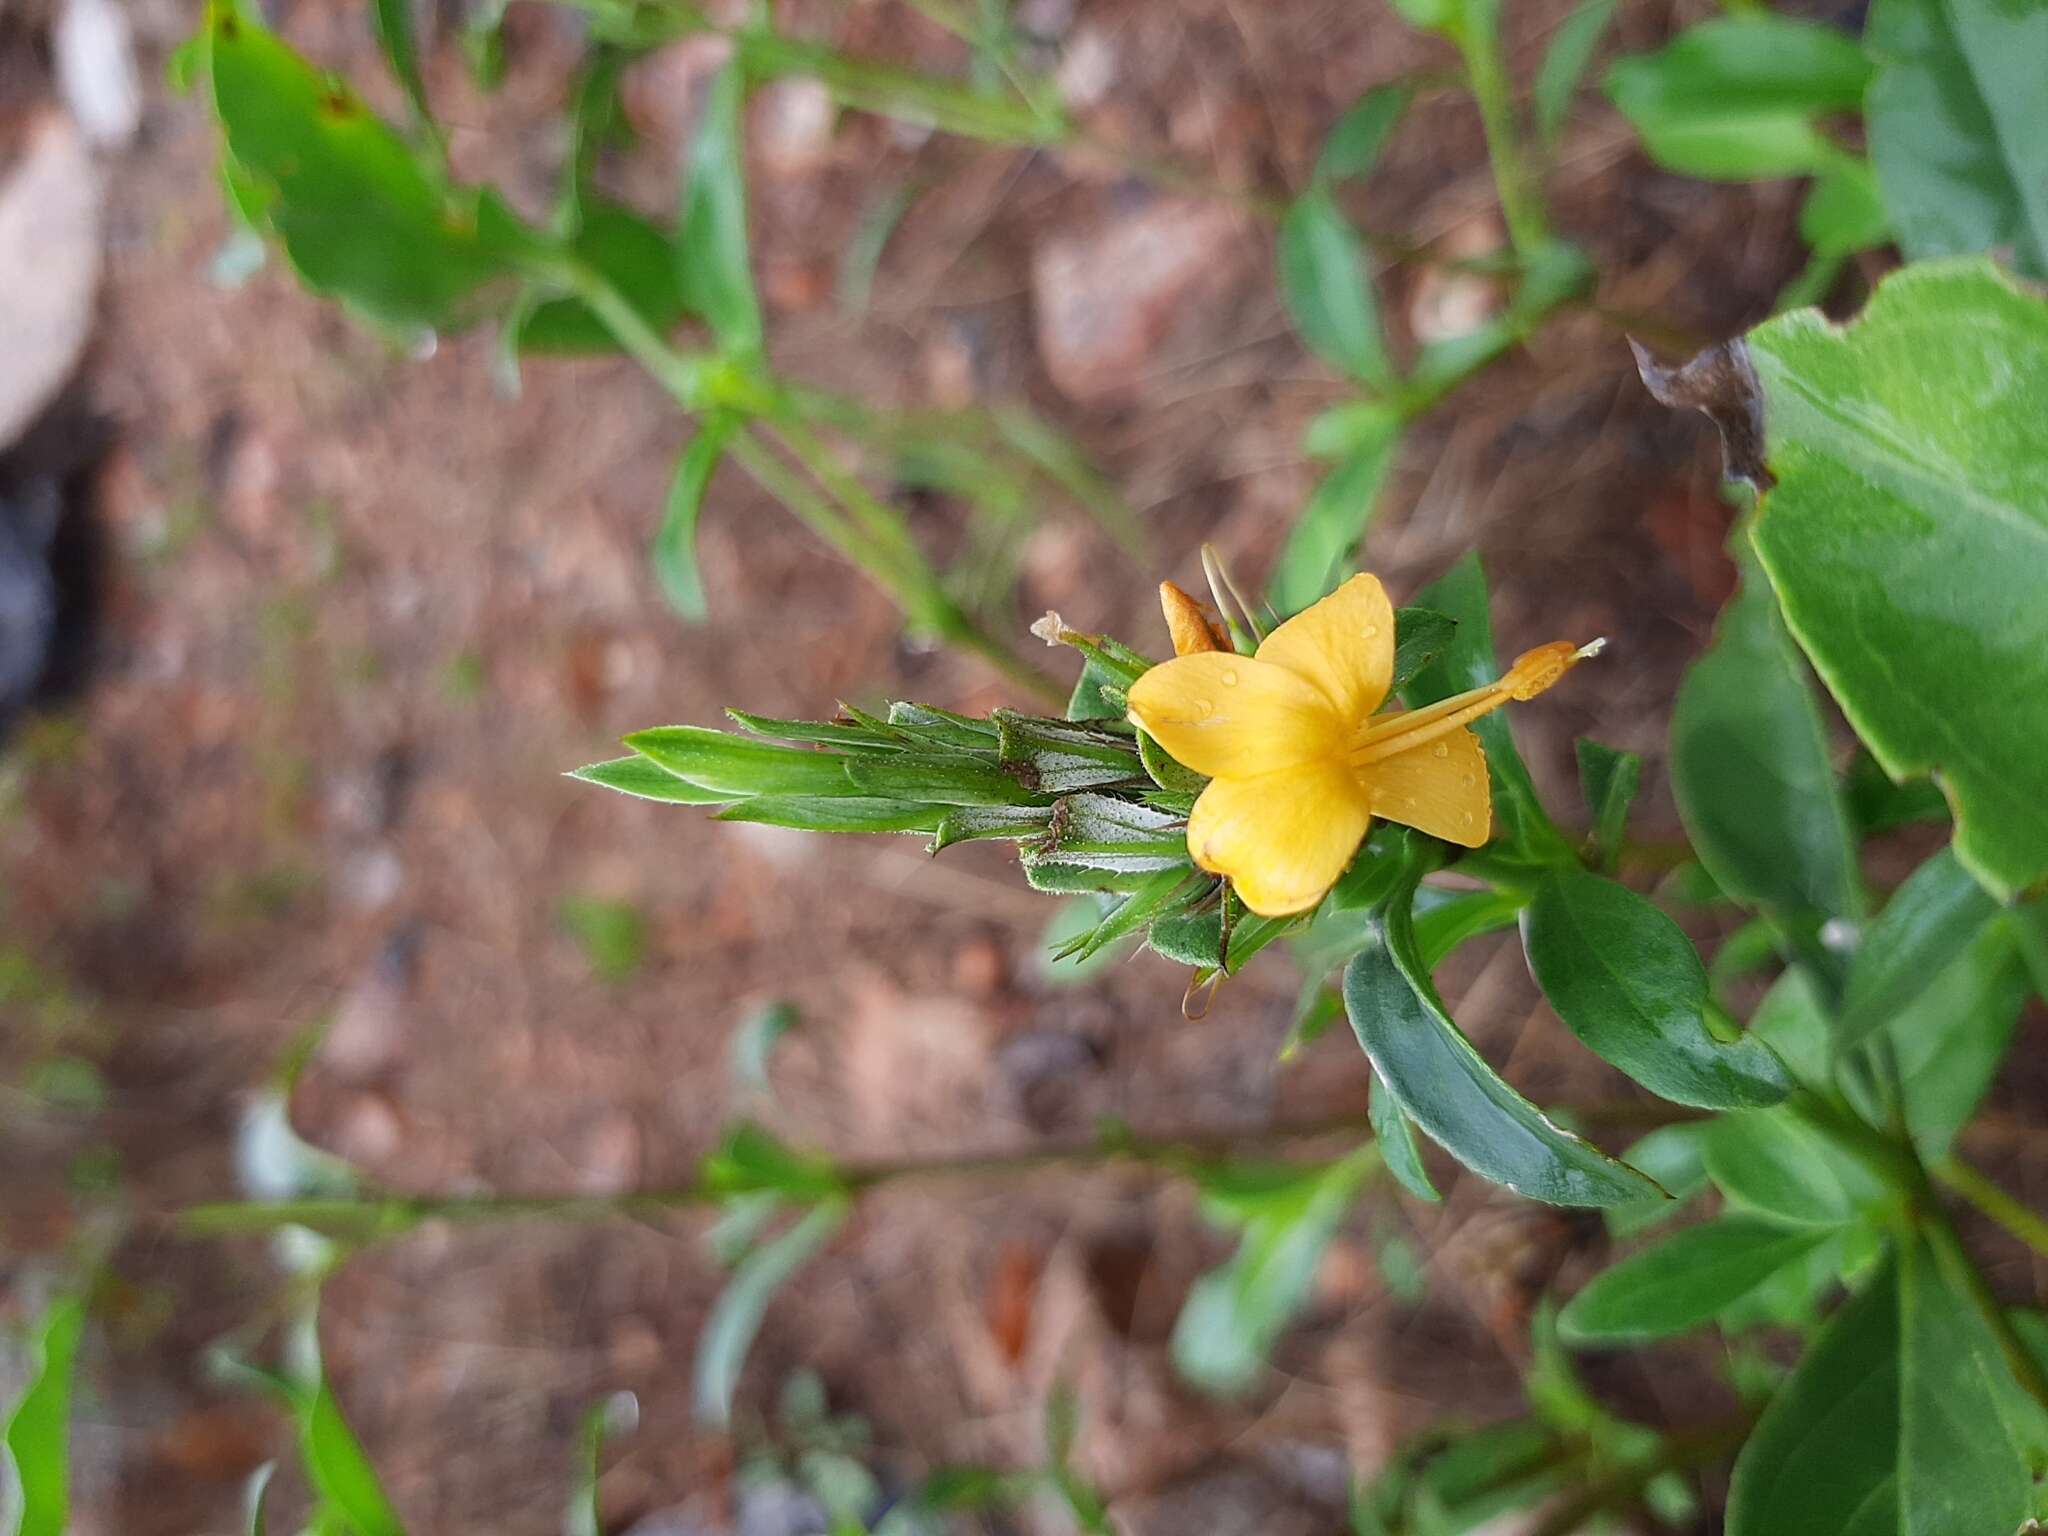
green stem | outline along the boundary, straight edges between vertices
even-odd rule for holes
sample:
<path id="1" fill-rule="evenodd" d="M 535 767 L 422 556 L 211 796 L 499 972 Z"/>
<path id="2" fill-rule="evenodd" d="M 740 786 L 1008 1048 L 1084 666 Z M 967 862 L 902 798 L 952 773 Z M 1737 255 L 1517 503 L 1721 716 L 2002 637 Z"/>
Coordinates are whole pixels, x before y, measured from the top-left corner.
<path id="1" fill-rule="evenodd" d="M 1477 103 L 1505 223 L 1517 255 L 1526 261 L 1550 241 L 1548 222 L 1524 157 L 1514 114 L 1512 94 L 1499 39 L 1497 7 L 1489 4 L 1466 7 L 1449 31 L 1464 60 L 1468 84 Z"/>
<path id="2" fill-rule="evenodd" d="M 2014 1380 L 2048 1411 L 2048 1375 L 2012 1326 L 2010 1319 L 1960 1237 L 1922 1172 L 1924 1196 L 1916 1202 L 1919 1226 L 1952 1285 L 1971 1303 L 1997 1343 Z"/>
<path id="3" fill-rule="evenodd" d="M 2048 1220 L 2013 1197 L 1972 1165 L 1953 1157 L 1929 1170 L 1932 1180 L 1953 1192 L 2036 1253 L 2048 1258 Z"/>

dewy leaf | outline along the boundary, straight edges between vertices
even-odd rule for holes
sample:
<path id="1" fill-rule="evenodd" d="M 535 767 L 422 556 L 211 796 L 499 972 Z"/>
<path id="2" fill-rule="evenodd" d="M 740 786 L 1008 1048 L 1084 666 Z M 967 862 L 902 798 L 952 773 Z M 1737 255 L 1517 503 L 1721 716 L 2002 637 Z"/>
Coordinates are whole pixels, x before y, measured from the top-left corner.
<path id="1" fill-rule="evenodd" d="M 1728 1532 L 1737 1536 L 1944 1536 L 2020 1529 L 2028 1512 L 2030 1477 L 2003 1413 L 2006 1368 L 1973 1306 L 1946 1285 L 1928 1248 L 1914 1236 L 1834 1318 L 1772 1402 L 1737 1462 L 1730 1491 Z"/>
<path id="2" fill-rule="evenodd" d="M 1997 915 L 1999 908 L 1945 847 L 1922 864 L 1898 889 L 1862 937 L 1848 970 L 1843 1005 L 1836 1027 L 1838 1047 L 1846 1052 L 1879 1028 L 1933 983 L 1939 973 L 1967 949 L 1980 930 Z"/>
<path id="3" fill-rule="evenodd" d="M 1375 510 L 1381 490 L 1396 457 L 1401 439 L 1398 412 L 1376 406 L 1373 429 L 1362 432 L 1345 457 L 1329 469 L 1298 515 L 1269 582 L 1269 602 L 1282 614 L 1298 613 L 1332 591 L 1346 573 Z"/>
<path id="4" fill-rule="evenodd" d="M 2048 601 L 2048 409 L 2048 305 L 1982 261 L 1911 266 L 1883 282 L 1857 322 L 1837 328 L 1811 310 L 1780 317 L 1751 333 L 1750 348 L 1764 396 L 1769 462 L 1778 479 L 1757 520 L 1754 540 L 1790 626 L 1858 733 L 1894 780 L 1937 772 L 1957 813 L 1956 857 L 1993 891 L 2003 897 L 2048 879 Z"/>
<path id="5" fill-rule="evenodd" d="M 1833 28 L 1756 10 L 1718 18 L 1688 29 L 1660 52 L 1617 60 L 1606 77 L 1607 95 L 1639 131 L 1652 157 L 1666 167 L 1696 176 L 1739 180 L 1810 173 L 1822 169 L 1838 150 L 1815 124 L 1820 114 L 1857 109 L 1872 69 L 1854 38 Z"/>
<path id="6" fill-rule="evenodd" d="M 1865 1167 L 1787 1109 L 1747 1111 L 1726 1115 L 1709 1123 L 1704 1133 L 1706 1167 L 1709 1175 L 1732 1205 L 1786 1223 L 1826 1227 L 1846 1226 L 1884 1197 L 1884 1190 Z"/>
<path id="7" fill-rule="evenodd" d="M 1707 1031 L 1708 981 L 1694 945 L 1668 916 L 1643 897 L 1613 881 L 1570 865 L 1545 870 L 1522 920 L 1523 943 L 1531 972 L 1561 1019 L 1593 1051 L 1650 1090 L 1674 1102 L 1712 1109 L 1765 1107 L 1784 1099 L 1794 1084 L 1770 1046 L 1750 1035 L 1728 1044 Z"/>
<path id="8" fill-rule="evenodd" d="M 1441 655 L 1417 672 L 1402 694 L 1409 707 L 1419 707 L 1492 682 L 1502 675 L 1494 650 L 1485 576 L 1476 552 L 1462 558 L 1439 579 L 1414 595 L 1414 606 L 1440 612 L 1456 625 L 1453 637 Z M 1543 861 L 1569 856 L 1567 845 L 1542 808 L 1532 780 L 1515 747 L 1505 711 L 1497 711 L 1474 721 L 1471 728 L 1481 741 L 1493 787 L 1497 839 L 1522 856 Z"/>
<path id="9" fill-rule="evenodd" d="M 1789 1230 L 1749 1218 L 1728 1217 L 1684 1230 L 1601 1273 L 1565 1307 L 1558 1320 L 1562 1335 L 1572 1342 L 1620 1342 L 1662 1337 L 1703 1324 L 1828 1238 L 1825 1229 Z"/>
<path id="10" fill-rule="evenodd" d="M 1300 336 L 1322 359 L 1347 377 L 1383 390 L 1391 386 L 1394 375 L 1381 331 L 1375 292 L 1363 244 L 1325 187 L 1315 186 L 1292 204 L 1283 219 L 1278 238 L 1278 263 L 1282 298 Z"/>
<path id="11" fill-rule="evenodd" d="M 2048 6 L 1990 0 L 1876 0 L 1870 11 L 1865 43 L 1879 66 L 1866 100 L 1867 133 L 1878 180 L 1902 249 L 1913 260 L 2011 250 L 2018 268 L 2037 277 L 2048 276 L 2048 135 L 2043 134 L 2041 60 L 2048 55 Z"/>
<path id="12" fill-rule="evenodd" d="M 721 69 L 709 90 L 692 148 L 683 197 L 676 258 L 683 288 L 692 309 L 708 321 L 722 346 L 729 351 L 758 351 L 762 340 L 761 316 L 749 264 L 747 206 L 741 136 L 746 77 L 737 59 Z"/>
<path id="13" fill-rule="evenodd" d="M 1376 1072 L 1408 1117 L 1467 1167 L 1526 1196 L 1565 1205 L 1610 1206 L 1658 1193 L 1654 1182 L 1553 1123 L 1495 1073 L 1449 1018 L 1416 952 L 1408 901 L 1397 896 L 1373 921 L 1366 944 L 1346 968 L 1343 990 L 1348 1017 Z"/>
<path id="14" fill-rule="evenodd" d="M 730 1421 L 732 1400 L 744 1362 L 775 1291 L 829 1240 L 845 1219 L 850 1206 L 844 1199 L 830 1199 L 813 1206 L 793 1226 L 752 1251 L 739 1265 L 706 1320 L 700 1337 L 694 1371 L 693 1395 L 696 1417 L 705 1424 L 723 1426 Z"/>
<path id="15" fill-rule="evenodd" d="M 1589 65 L 1614 14 L 1618 0 L 1582 0 L 1553 34 L 1541 61 L 1533 88 L 1535 115 L 1540 139 L 1547 145 L 1555 141 L 1570 108 L 1574 94 Z"/>
<path id="16" fill-rule="evenodd" d="M 1817 914 L 1853 917 L 1861 908 L 1858 873 L 1817 707 L 1797 656 L 1779 620 L 1769 589 L 1751 569 L 1720 618 L 1713 644 L 1688 672 L 1675 704 L 1671 730 L 1671 774 L 1678 807 L 1702 864 L 1730 897 L 1784 921 Z"/>
<path id="17" fill-rule="evenodd" d="M 214 104 L 238 175 L 270 192 L 265 216 L 306 284 L 394 325 L 446 329 L 471 317 L 478 288 L 509 271 L 510 246 L 502 236 L 481 233 L 475 195 L 446 190 L 423 170 L 409 147 L 338 79 L 320 74 L 242 9 L 216 4 L 209 20 L 209 48 Z"/>
<path id="18" fill-rule="evenodd" d="M 678 462 L 660 526 L 652 546 L 651 563 L 665 596 L 680 615 L 696 623 L 706 617 L 706 603 L 696 555 L 696 528 L 706 492 L 726 444 L 739 425 L 738 418 L 721 412 L 706 416 Z"/>
<path id="19" fill-rule="evenodd" d="M 0 1442 L 13 1464 L 19 1508 L 13 1536 L 63 1536 L 69 1520 L 69 1421 L 74 1366 L 84 1320 L 84 1306 L 72 1297 L 55 1301 L 44 1314 L 36 1332 L 29 1378 L 6 1423 Z"/>

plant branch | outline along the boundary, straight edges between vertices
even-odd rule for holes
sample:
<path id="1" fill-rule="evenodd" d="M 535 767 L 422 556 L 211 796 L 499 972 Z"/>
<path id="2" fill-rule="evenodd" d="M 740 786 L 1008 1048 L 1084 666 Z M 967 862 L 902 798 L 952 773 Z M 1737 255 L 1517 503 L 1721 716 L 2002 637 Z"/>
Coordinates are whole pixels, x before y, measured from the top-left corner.
<path id="1" fill-rule="evenodd" d="M 2048 1258 L 2048 1220 L 2013 1197 L 1973 1166 L 1957 1158 L 1951 1158 L 1929 1170 L 1932 1179 L 1960 1197 L 1982 1214 L 2038 1254 Z"/>

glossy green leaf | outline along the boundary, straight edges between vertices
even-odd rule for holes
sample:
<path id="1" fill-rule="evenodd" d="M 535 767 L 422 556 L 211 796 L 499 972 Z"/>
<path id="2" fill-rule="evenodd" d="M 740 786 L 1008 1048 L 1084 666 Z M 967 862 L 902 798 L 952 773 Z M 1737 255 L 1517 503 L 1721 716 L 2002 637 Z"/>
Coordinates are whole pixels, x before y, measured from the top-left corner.
<path id="1" fill-rule="evenodd" d="M 746 76 L 738 60 L 726 65 L 712 82 L 694 138 L 686 177 L 676 250 L 680 280 L 691 309 L 704 317 L 727 351 L 758 351 L 762 338 L 761 317 L 750 267 L 742 137 Z"/>
<path id="2" fill-rule="evenodd" d="M 1866 1167 L 1786 1108 L 1769 1111 L 1755 1110 L 1725 1115 L 1711 1123 L 1704 1134 L 1705 1164 L 1709 1175 L 1732 1205 L 1771 1219 L 1799 1225 L 1832 1227 L 1850 1224 L 1885 1197 L 1885 1191 Z"/>
<path id="3" fill-rule="evenodd" d="M 346 301 L 373 317 L 398 326 L 451 328 L 474 316 L 477 290 L 509 270 L 512 248 L 502 233 L 484 233 L 475 195 L 446 189 L 423 170 L 409 147 L 340 80 L 317 71 L 247 13 L 217 4 L 209 21 L 209 58 L 214 105 L 239 177 L 264 195 L 264 222 L 279 236 L 293 265 L 310 288 Z"/>
<path id="4" fill-rule="evenodd" d="M 1389 408 L 1380 411 L 1377 430 L 1362 437 L 1346 456 L 1326 473 L 1298 515 L 1269 582 L 1268 599 L 1279 613 L 1297 613 L 1330 592 L 1348 574 L 1398 452 L 1402 432 L 1398 413 Z"/>
<path id="5" fill-rule="evenodd" d="M 1791 627 L 1859 734 L 1894 780 L 1937 771 L 1957 813 L 1956 856 L 1993 891 L 2005 896 L 2048 878 L 2048 656 L 2048 606 L 2039 599 L 2048 568 L 2048 331 L 2048 305 L 1982 261 L 1911 266 L 1883 282 L 1856 323 L 1835 328 L 1810 311 L 1780 317 L 1751 333 L 1750 350 L 1762 388 L 1769 464 L 1779 483 L 1766 497 L 1754 538 Z"/>
<path id="6" fill-rule="evenodd" d="M 669 772 L 730 798 L 763 794 L 850 795 L 856 791 L 846 772 L 851 759 L 836 754 L 765 742 L 702 727 L 674 726 L 641 730 L 622 739 L 626 746 Z"/>
<path id="7" fill-rule="evenodd" d="M 1729 1217 L 1686 1229 L 1604 1271 L 1574 1297 L 1558 1317 L 1563 1337 L 1574 1342 L 1621 1342 L 1663 1337 L 1701 1325 L 1827 1239 L 1826 1229 L 1788 1229 L 1748 1218 Z"/>
<path id="8" fill-rule="evenodd" d="M 1365 176 L 1373 169 L 1411 99 L 1412 91 L 1405 86 L 1391 85 L 1369 89 L 1336 121 L 1326 137 L 1313 174 L 1318 183 L 1332 183 Z"/>
<path id="9" fill-rule="evenodd" d="M 1770 1405 L 1737 1462 L 1730 1491 L 1729 1536 L 1941 1536 L 2015 1531 L 2026 1513 L 2030 1479 L 2001 1411 L 2004 1366 L 1970 1303 L 1947 1287 L 1927 1249 L 1914 1238 L 1842 1308 Z"/>
<path id="10" fill-rule="evenodd" d="M 1668 168 L 1696 176 L 1739 180 L 1803 174 L 1821 170 L 1838 151 L 1816 124 L 1820 115 L 1858 108 L 1872 69 L 1854 38 L 1831 27 L 1757 10 L 1717 18 L 1688 29 L 1659 52 L 1617 60 L 1606 76 L 1607 95 L 1636 128 L 1653 158 Z"/>
<path id="11" fill-rule="evenodd" d="M 668 331 L 686 312 L 673 248 L 666 233 L 639 214 L 607 199 L 593 198 L 584 202 L 571 249 L 609 284 L 651 330 Z M 608 326 L 578 298 L 550 299 L 534 306 L 521 322 L 516 339 L 520 352 L 531 354 L 583 354 L 616 351 L 620 345 Z"/>
<path id="12" fill-rule="evenodd" d="M 1450 1020 L 1419 957 L 1406 901 L 1395 900 L 1374 919 L 1365 946 L 1346 968 L 1343 989 L 1348 1017 L 1378 1076 L 1410 1119 L 1467 1167 L 1528 1197 L 1565 1205 L 1614 1206 L 1658 1192 L 1652 1181 L 1553 1123 L 1498 1075 Z"/>
<path id="13" fill-rule="evenodd" d="M 1465 555 L 1440 578 L 1414 595 L 1414 606 L 1441 613 L 1457 625 L 1452 640 L 1441 655 L 1418 672 L 1402 693 L 1410 707 L 1419 707 L 1495 681 L 1502 674 L 1494 650 L 1485 576 L 1476 552 Z M 1569 846 L 1545 813 L 1527 769 L 1515 748 L 1505 709 L 1483 716 L 1471 726 L 1482 742 L 1493 789 L 1496 841 L 1521 856 L 1546 862 L 1569 856 Z"/>
<path id="14" fill-rule="evenodd" d="M 1879 68 L 1867 96 L 1868 139 L 1879 182 L 1903 251 L 1913 260 L 2010 250 L 2021 271 L 2048 277 L 2048 137 L 2042 133 L 2040 60 L 2048 54 L 2048 8 L 2032 0 L 1876 0 L 1871 9 L 1865 41 Z"/>
<path id="15" fill-rule="evenodd" d="M 1369 1109 L 1372 1126 L 1386 1168 L 1408 1193 L 1426 1202 L 1439 1203 L 1442 1197 L 1431 1180 L 1423 1163 L 1414 1128 L 1396 1099 L 1375 1074 L 1370 1088 Z"/>
<path id="16" fill-rule="evenodd" d="M 706 615 L 706 603 L 696 555 L 696 527 L 710 480 L 733 432 L 740 427 L 737 418 L 722 414 L 707 415 L 679 460 L 666 502 L 663 519 L 651 548 L 651 564 L 668 602 L 686 619 L 700 622 Z"/>
<path id="17" fill-rule="evenodd" d="M 1613 881 L 1570 865 L 1544 871 L 1522 919 L 1524 948 L 1531 971 L 1560 1019 L 1594 1052 L 1650 1090 L 1674 1102 L 1715 1109 L 1764 1107 L 1782 1100 L 1792 1087 L 1791 1077 L 1767 1044 L 1750 1036 L 1727 1044 L 1710 1035 L 1706 1023 L 1709 1000 L 1706 972 L 1691 941 L 1668 916 L 1644 898 Z"/>
<path id="18" fill-rule="evenodd" d="M 1866 748 L 1860 748 L 1851 761 L 1847 774 L 1846 795 L 1850 815 L 1859 832 L 1865 837 L 1915 822 L 1950 822 L 1950 809 L 1938 786 L 1929 779 L 1912 779 L 1898 784 L 1889 777 Z"/>
<path id="19" fill-rule="evenodd" d="M 634 756 L 591 764 L 572 771 L 567 776 L 641 798 L 668 803 L 696 805 L 723 805 L 734 798 L 733 793 L 708 789 L 676 776 L 647 757 Z"/>
<path id="20" fill-rule="evenodd" d="M 1795 927 L 1820 915 L 1853 916 L 1862 904 L 1854 851 L 1836 788 L 1821 719 L 1802 665 L 1778 617 L 1769 587 L 1751 570 L 1721 616 L 1711 648 L 1689 669 L 1675 704 L 1671 729 L 1671 774 L 1678 808 L 1701 862 L 1727 896 Z"/>
<path id="21" fill-rule="evenodd" d="M 850 1208 L 844 1199 L 830 1199 L 813 1206 L 793 1226 L 753 1250 L 738 1266 L 706 1319 L 699 1340 L 693 1375 L 693 1403 L 699 1422 L 721 1427 L 730 1422 L 733 1398 L 742 1369 L 774 1293 L 829 1241 L 845 1220 Z"/>
<path id="22" fill-rule="evenodd" d="M 84 1306 L 73 1297 L 55 1300 L 44 1313 L 33 1334 L 28 1378 L 0 1433 L 0 1443 L 13 1466 L 17 1501 L 12 1536 L 63 1536 L 69 1521 L 69 1450 L 70 1408 L 76 1357 L 84 1322 Z"/>
<path id="23" fill-rule="evenodd" d="M 1748 1024 L 1750 1034 L 1768 1043 L 1801 1086 L 1823 1090 L 1832 1085 L 1834 1057 L 1832 1038 L 1833 1019 L 1808 969 L 1796 964 L 1784 970 L 1757 1005 Z"/>
<path id="24" fill-rule="evenodd" d="M 1574 742 L 1581 785 L 1591 819 L 1591 844 L 1601 867 L 1612 870 L 1625 839 L 1627 817 L 1639 790 L 1642 762 L 1640 754 L 1614 749 L 1585 737 Z"/>
<path id="25" fill-rule="evenodd" d="M 1575 94 L 1614 15 L 1618 0 L 1582 0 L 1557 28 L 1545 50 L 1533 87 L 1534 108 L 1539 137 L 1547 145 L 1554 142 L 1561 130 Z"/>
<path id="26" fill-rule="evenodd" d="M 1377 1160 L 1369 1147 L 1327 1167 L 1295 1171 L 1251 1194 L 1238 1190 L 1217 1201 L 1208 1181 L 1197 1177 L 1211 1197 L 1211 1212 L 1244 1227 L 1244 1237 L 1233 1259 L 1195 1282 L 1177 1320 L 1172 1339 L 1173 1362 L 1184 1377 L 1207 1390 L 1228 1395 L 1242 1391 L 1256 1378 L 1275 1340 L 1304 1301 L 1324 1252 Z"/>
<path id="27" fill-rule="evenodd" d="M 1364 245 L 1325 187 L 1316 186 L 1294 201 L 1283 218 L 1278 237 L 1278 265 L 1282 299 L 1302 340 L 1326 362 L 1344 376 L 1383 389 L 1390 387 L 1394 376 L 1380 324 L 1377 301 Z"/>
<path id="28" fill-rule="evenodd" d="M 1999 912 L 1997 905 L 1946 847 L 1925 861 L 1900 887 L 1864 933 L 1849 968 L 1837 1031 L 1839 1049 L 1853 1048 L 1921 994 Z"/>

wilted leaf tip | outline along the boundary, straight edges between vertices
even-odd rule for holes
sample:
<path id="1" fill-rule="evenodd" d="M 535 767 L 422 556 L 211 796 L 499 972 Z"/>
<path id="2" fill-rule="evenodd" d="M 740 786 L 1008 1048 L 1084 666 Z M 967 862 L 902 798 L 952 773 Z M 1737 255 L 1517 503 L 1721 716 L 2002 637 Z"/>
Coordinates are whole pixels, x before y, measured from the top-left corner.
<path id="1" fill-rule="evenodd" d="M 1728 477 L 1746 481 L 1760 492 L 1772 489 L 1776 480 L 1765 464 L 1765 430 L 1762 390 L 1745 340 L 1740 338 L 1708 348 L 1674 369 L 1659 364 L 1633 336 L 1628 340 L 1644 384 L 1657 401 L 1675 409 L 1697 409 L 1709 416 L 1720 432 Z"/>

